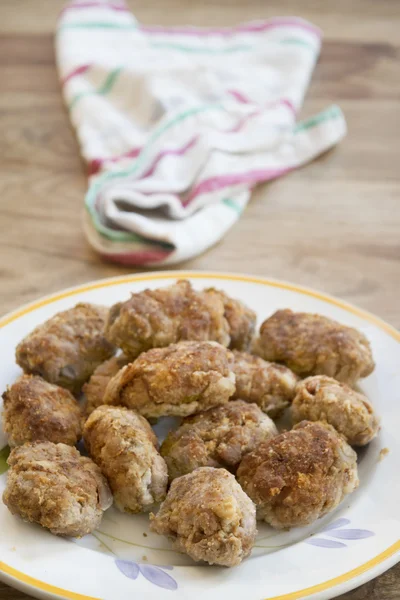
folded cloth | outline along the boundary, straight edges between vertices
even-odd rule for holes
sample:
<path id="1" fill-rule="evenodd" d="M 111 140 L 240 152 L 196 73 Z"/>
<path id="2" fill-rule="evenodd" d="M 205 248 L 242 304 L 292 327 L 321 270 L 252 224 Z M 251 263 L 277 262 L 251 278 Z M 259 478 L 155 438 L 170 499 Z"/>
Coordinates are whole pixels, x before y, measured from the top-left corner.
<path id="1" fill-rule="evenodd" d="M 296 115 L 301 106 L 320 48 L 320 30 L 300 18 L 277 18 L 249 23 L 230 28 L 161 27 L 140 25 L 121 1 L 78 0 L 68 4 L 60 16 L 56 39 L 57 60 L 64 98 L 79 139 L 83 156 L 89 167 L 90 181 L 85 203 L 84 227 L 90 244 L 107 259 L 128 264 L 171 264 L 193 257 L 217 242 L 239 218 L 249 200 L 251 190 L 257 183 L 273 179 L 307 162 L 336 144 L 346 133 L 345 121 L 339 107 L 333 106 L 310 119 L 296 123 Z"/>

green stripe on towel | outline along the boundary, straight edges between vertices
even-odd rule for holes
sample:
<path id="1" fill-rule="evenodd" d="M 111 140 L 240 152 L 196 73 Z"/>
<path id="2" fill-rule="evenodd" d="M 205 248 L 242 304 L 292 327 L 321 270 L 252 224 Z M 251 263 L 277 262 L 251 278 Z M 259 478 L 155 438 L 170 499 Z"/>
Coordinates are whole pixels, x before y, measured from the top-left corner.
<path id="1" fill-rule="evenodd" d="M 83 98 L 87 96 L 96 95 L 104 95 L 108 94 L 111 90 L 119 74 L 122 70 L 122 67 L 118 67 L 109 73 L 109 74 L 101 87 L 96 90 L 90 90 L 82 92 L 76 95 L 71 101 L 68 106 L 69 110 L 70 110 Z"/>

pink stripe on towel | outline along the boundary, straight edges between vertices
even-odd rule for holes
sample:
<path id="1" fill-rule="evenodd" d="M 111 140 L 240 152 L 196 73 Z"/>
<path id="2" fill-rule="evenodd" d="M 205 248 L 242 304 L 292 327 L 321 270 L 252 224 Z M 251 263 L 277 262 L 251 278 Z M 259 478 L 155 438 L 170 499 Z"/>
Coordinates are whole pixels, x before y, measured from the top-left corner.
<path id="1" fill-rule="evenodd" d="M 88 162 L 88 175 L 94 175 L 98 173 L 101 169 L 104 163 L 111 162 L 117 162 L 124 159 L 129 158 L 133 158 L 137 157 L 140 153 L 143 148 L 139 147 L 130 150 L 126 152 L 119 155 L 114 156 L 105 158 L 97 158 L 93 159 Z"/>
<path id="2" fill-rule="evenodd" d="M 253 33 L 262 32 L 273 29 L 285 27 L 294 27 L 314 34 L 320 39 L 321 33 L 319 29 L 311 24 L 305 21 L 291 17 L 278 17 L 267 21 L 252 22 L 228 28 L 215 28 L 179 27 L 149 26 L 141 26 L 141 30 L 147 33 L 152 34 L 181 35 L 187 35 L 197 37 L 205 37 L 213 35 L 228 36 L 240 33 Z"/>
<path id="3" fill-rule="evenodd" d="M 70 80 L 76 76 L 80 75 L 86 72 L 91 66 L 90 64 L 85 64 L 87 65 L 82 65 L 76 68 L 63 78 L 61 80 L 61 86 L 63 86 Z"/>
<path id="4" fill-rule="evenodd" d="M 136 265 L 145 265 L 150 263 L 161 262 L 165 260 L 174 250 L 151 250 L 147 251 L 140 251 L 128 253 L 114 253 L 116 254 L 101 253 L 102 257 L 112 262 L 129 265 L 135 264 Z"/>
<path id="5" fill-rule="evenodd" d="M 140 179 L 146 178 L 152 175 L 161 159 L 167 156 L 182 156 L 195 145 L 198 139 L 197 135 L 186 144 L 183 147 L 175 149 L 176 148 L 168 148 L 161 151 L 159 153 L 155 158 L 153 162 L 146 172 L 143 175 Z"/>
<path id="6" fill-rule="evenodd" d="M 266 181 L 276 178 L 286 173 L 291 170 L 291 167 L 286 167 L 284 168 L 276 168 L 251 171 L 246 173 L 230 174 L 212 177 L 204 180 L 195 186 L 186 198 L 182 200 L 183 205 L 187 206 L 193 199 L 201 194 L 209 193 L 218 190 L 235 185 L 248 184 L 252 185 L 259 182 Z"/>
<path id="7" fill-rule="evenodd" d="M 233 90 L 228 90 L 226 91 L 240 103 L 245 104 L 253 103 L 252 102 L 252 101 L 246 97 L 243 93 L 237 90 L 231 89 Z"/>

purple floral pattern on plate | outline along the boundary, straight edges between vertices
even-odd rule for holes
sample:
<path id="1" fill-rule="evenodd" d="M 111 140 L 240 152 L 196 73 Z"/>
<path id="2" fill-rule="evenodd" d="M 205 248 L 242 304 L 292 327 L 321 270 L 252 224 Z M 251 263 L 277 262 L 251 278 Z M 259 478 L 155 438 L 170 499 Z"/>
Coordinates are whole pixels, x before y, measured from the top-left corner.
<path id="1" fill-rule="evenodd" d="M 359 529 L 343 528 L 350 524 L 350 520 L 345 518 L 340 518 L 326 526 L 320 533 L 319 535 L 323 534 L 331 538 L 335 538 L 334 540 L 323 537 L 311 537 L 305 541 L 306 544 L 323 548 L 342 548 L 347 547 L 347 544 L 341 541 L 335 541 L 338 540 L 359 540 L 366 539 L 375 535 L 375 533 L 369 530 Z"/>
<path id="2" fill-rule="evenodd" d="M 339 542 L 323 538 L 311 538 L 305 542 L 311 545 L 323 548 L 339 548 L 346 547 L 346 544 Z"/>
<path id="3" fill-rule="evenodd" d="M 156 566 L 148 564 L 137 563 L 133 561 L 119 559 L 115 559 L 115 563 L 121 573 L 132 580 L 136 580 L 139 575 L 140 574 L 147 579 L 150 583 L 168 590 L 177 590 L 178 585 L 175 579 L 167 573 L 165 573 L 165 570 L 172 570 L 174 567 L 166 566 Z"/>

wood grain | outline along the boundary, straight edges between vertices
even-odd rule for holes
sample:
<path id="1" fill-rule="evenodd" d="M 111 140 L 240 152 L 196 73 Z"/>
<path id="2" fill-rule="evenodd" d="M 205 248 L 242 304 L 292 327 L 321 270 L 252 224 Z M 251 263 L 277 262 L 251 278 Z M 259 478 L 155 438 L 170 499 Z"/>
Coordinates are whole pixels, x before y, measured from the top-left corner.
<path id="1" fill-rule="evenodd" d="M 284 279 L 317 288 L 358 304 L 400 328 L 399 280 L 400 270 L 400 194 L 398 156 L 400 133 L 399 103 L 400 97 L 399 41 L 400 7 L 396 0 L 337 0 L 333 2 L 316 2 L 312 0 L 245 0 L 150 0 L 143 2 L 133 0 L 129 3 L 139 20 L 146 23 L 216 25 L 227 25 L 268 16 L 297 14 L 312 21 L 323 29 L 325 37 L 322 53 L 302 113 L 307 116 L 336 101 L 347 117 L 349 135 L 341 145 L 306 167 L 270 184 L 259 187 L 241 220 L 216 247 L 181 267 L 246 272 Z M 57 15 L 64 3 L 60 0 L 1 0 L 0 7 L 0 274 L 2 284 L 0 314 L 43 295 L 93 279 L 126 273 L 133 270 L 102 262 L 88 245 L 81 230 L 82 199 L 86 188 L 85 168 L 79 156 L 78 146 L 61 99 L 54 61 L 53 36 Z M 342 600 L 397 600 L 400 596 L 400 565 L 375 580 L 343 596 Z M 29 597 L 0 583 L 0 599 L 5 600 L 23 600 Z"/>

